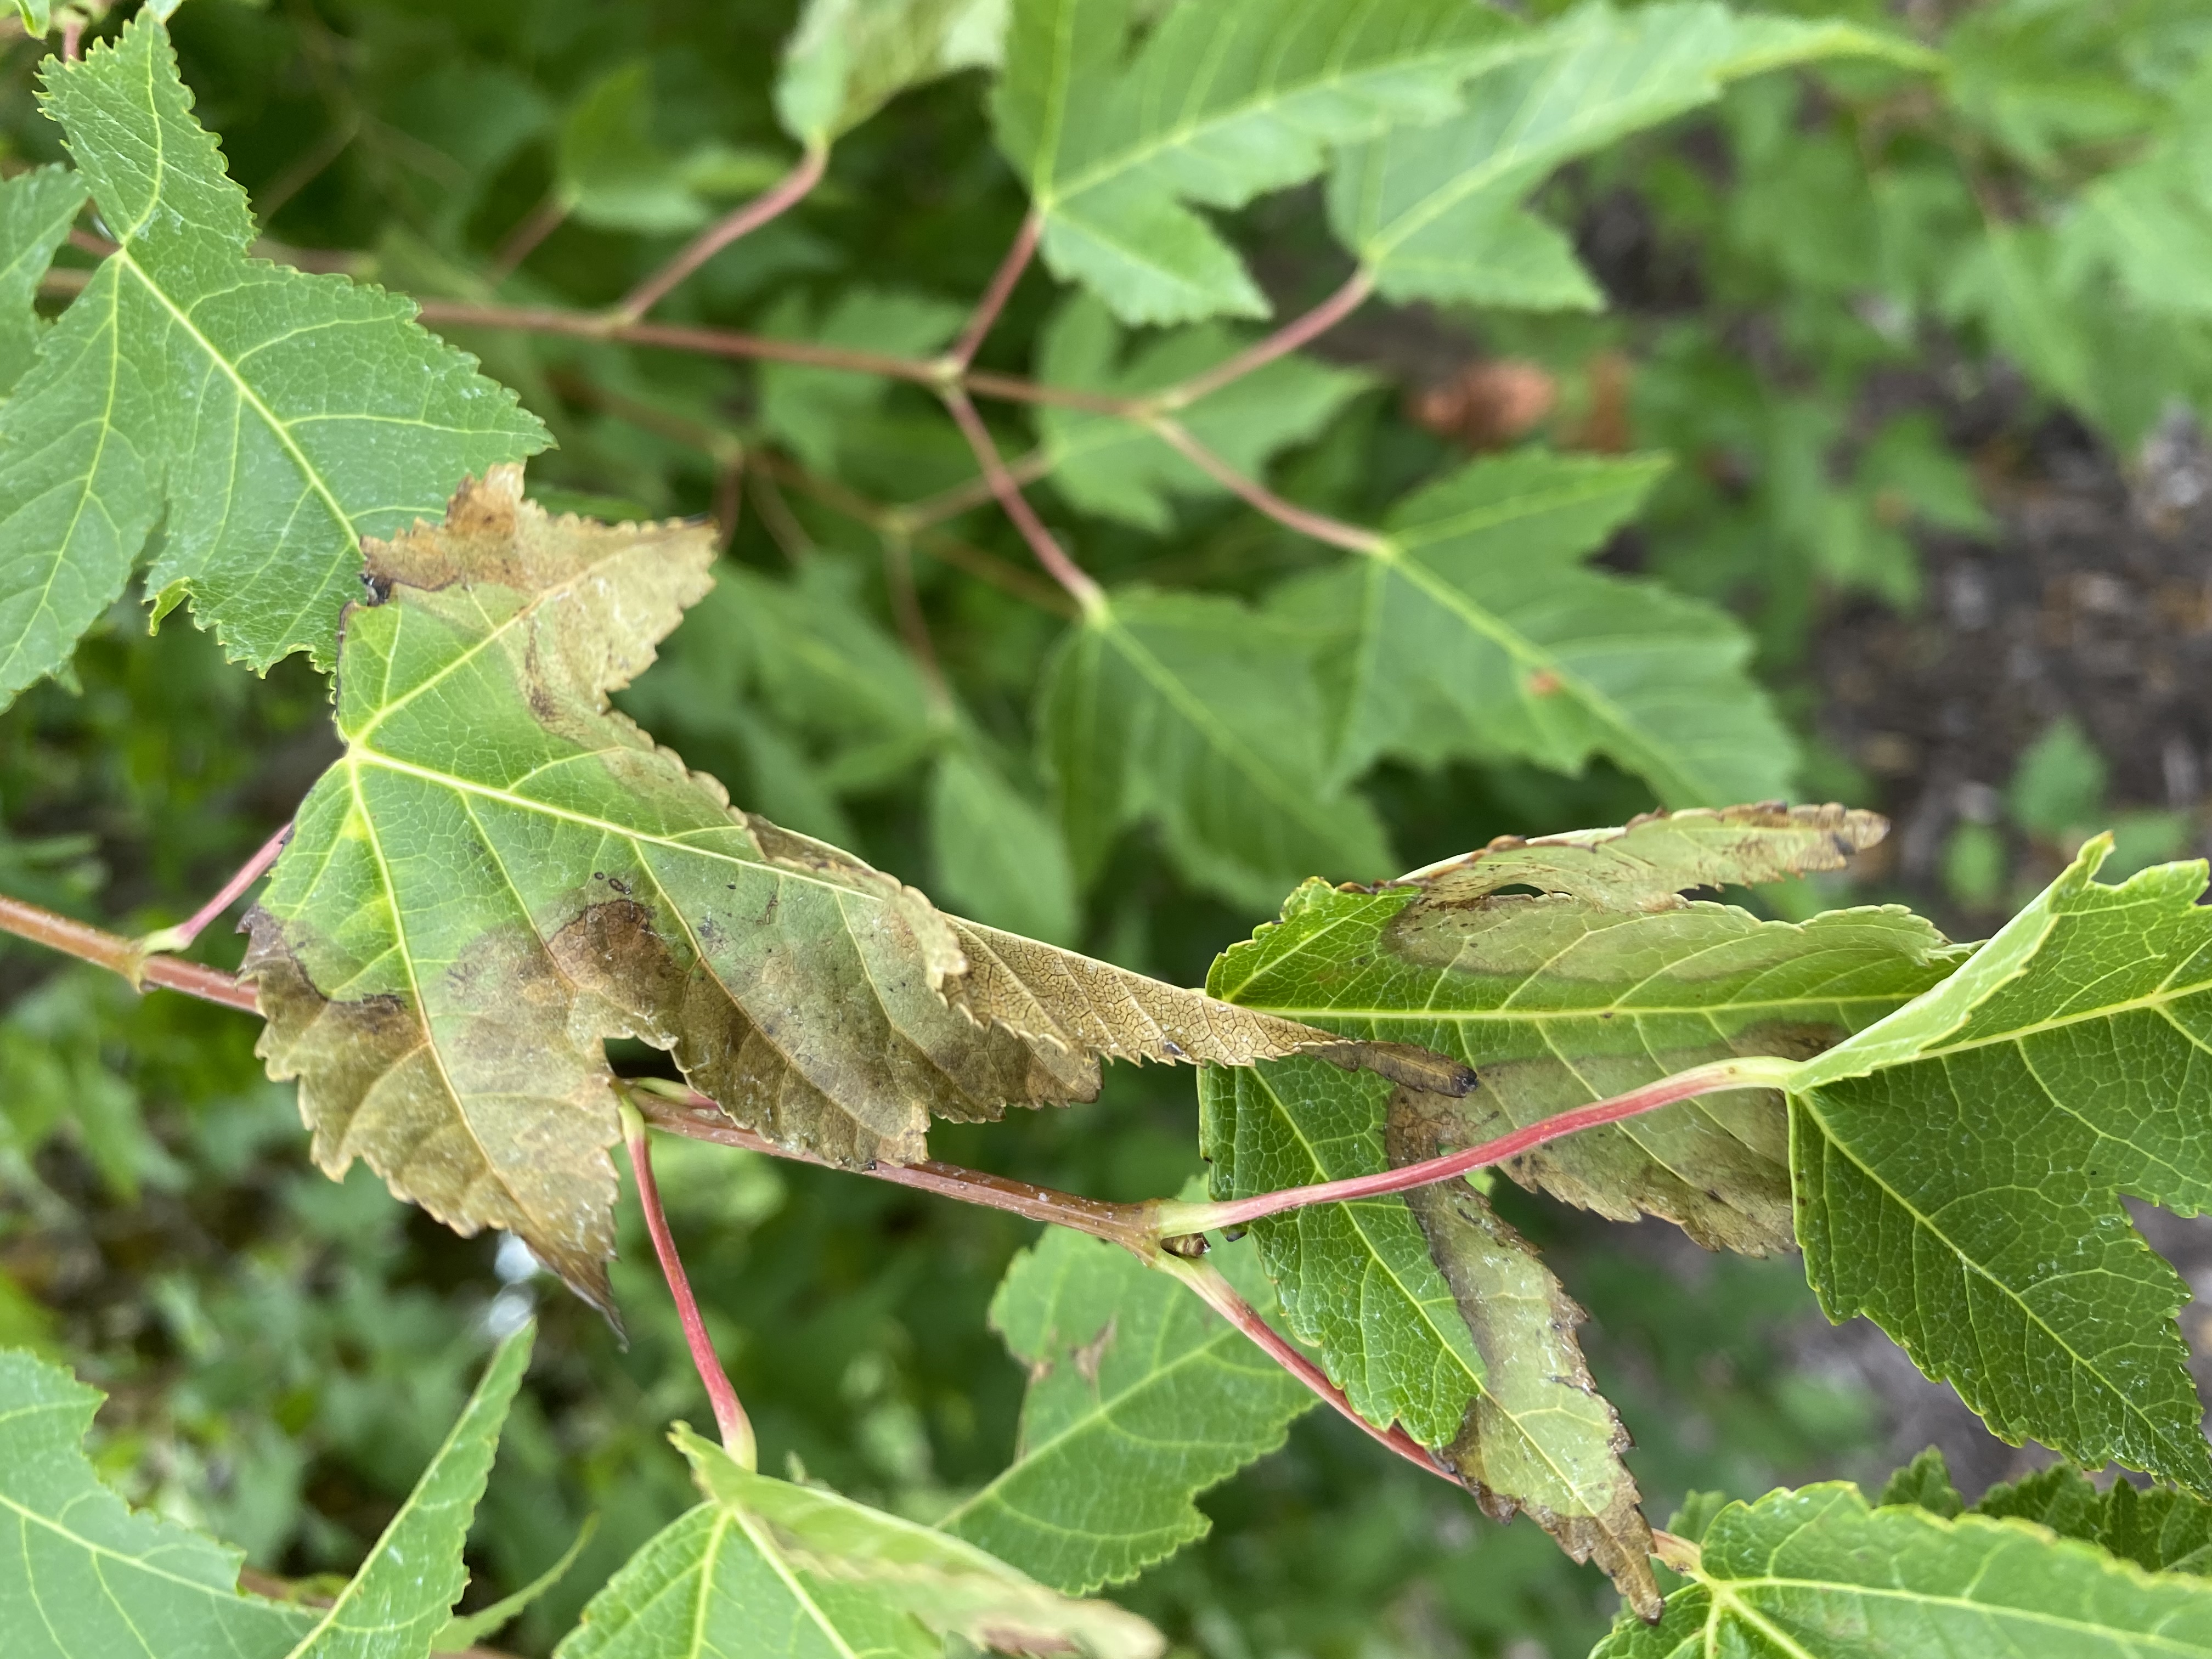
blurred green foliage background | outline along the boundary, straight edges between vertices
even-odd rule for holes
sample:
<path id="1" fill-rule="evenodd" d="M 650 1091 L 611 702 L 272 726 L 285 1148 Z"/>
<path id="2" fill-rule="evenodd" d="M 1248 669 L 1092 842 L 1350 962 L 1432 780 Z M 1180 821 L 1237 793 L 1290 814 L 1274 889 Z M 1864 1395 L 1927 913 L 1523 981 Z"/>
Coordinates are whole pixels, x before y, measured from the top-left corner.
<path id="1" fill-rule="evenodd" d="M 2146 756 L 2204 755 L 2210 732 L 2165 702 L 1984 711 L 1964 782 L 1838 702 L 1835 667 L 1913 618 L 1959 625 L 1929 570 L 2007 550 L 2075 456 L 2130 536 L 2126 486 L 2211 397 L 2212 240 L 2212 6 L 2179 0 L 1785 7 L 1891 24 L 1950 55 L 1940 83 L 1845 65 L 1747 82 L 1716 107 L 1571 167 L 1537 198 L 1591 264 L 1612 308 L 1563 316 L 1371 308 L 1325 348 L 1348 378 L 1282 420 L 1268 477 L 1289 498 L 1364 523 L 1472 447 L 1665 448 L 1680 464 L 1605 561 L 1727 604 L 1755 629 L 1761 670 L 1806 744 L 1801 795 L 1885 804 L 1933 823 L 1861 890 L 1914 898 L 1971 935 L 2089 829 L 2119 813 L 2126 864 L 2196 850 L 2203 774 Z M 99 1455 L 131 1495 L 243 1545 L 256 1567 L 287 1577 L 349 1569 L 427 1458 L 492 1338 L 535 1309 L 544 1333 L 477 1525 L 475 1601 L 526 1582 L 602 1516 L 581 1562 L 502 1642 L 543 1652 L 607 1571 L 689 1499 L 665 1424 L 706 1409 L 632 1210 L 616 1276 L 629 1346 L 510 1247 L 452 1237 L 360 1170 L 335 1186 L 309 1167 L 290 1091 L 262 1078 L 248 1022 L 9 944 L 0 960 L 0 1340 L 52 1353 L 110 1393 Z M 714 513 L 730 526 L 732 572 L 627 706 L 738 799 L 978 911 L 1186 984 L 1260 918 L 1186 886 L 1146 836 L 1125 836 L 1079 910 L 1064 876 L 1022 885 L 933 824 L 966 810 L 934 758 L 957 740 L 1033 798 L 1030 706 L 1061 618 L 996 511 L 968 509 L 890 544 L 850 501 L 925 501 L 974 477 L 959 436 L 916 388 L 596 343 L 453 331 L 558 436 L 531 476 L 546 501 L 611 517 Z M 276 252 L 425 296 L 591 307 L 612 302 L 694 230 L 790 165 L 768 92 L 792 9 L 764 0 L 192 0 L 173 21 L 185 75 Z M 855 1179 L 686 1143 L 666 1149 L 661 1180 L 698 1289 L 773 1468 L 791 1459 L 859 1498 L 926 1517 L 1005 1462 L 1023 1385 L 983 1314 L 1025 1224 Z M 149 635 L 134 604 L 82 647 L 71 685 L 40 687 L 0 718 L 0 889 L 134 933 L 179 920 L 279 824 L 331 753 L 324 683 L 295 660 L 257 684 L 181 621 Z M 1127 1599 L 1208 1659 L 1583 1653 L 1610 1611 L 1599 1578 L 1316 1415 L 1287 1448 L 1208 1498 L 1213 1535 L 1144 1578 Z M 1592 1368 L 1628 1423 L 1655 1518 L 1693 1486 L 1750 1495 L 1778 1480 L 1887 1467 L 1886 1401 L 1804 1353 L 1812 1304 L 1795 1262 L 1711 1259 L 1524 1198 L 1498 1195 L 1589 1309 Z M 924 350 L 966 313 L 1026 208 L 968 74 L 909 94 L 842 141 L 814 198 L 714 259 L 661 309 L 670 319 Z M 1114 1199 L 1174 1192 L 1196 1168 L 1189 1077 L 1120 1072 L 1096 1106 L 936 1132 L 936 1155 Z M 1253 595 L 1324 553 L 1224 496 L 1136 479 L 1112 510 L 1038 489 L 1100 580 Z M 1620 822 L 1653 803 L 1633 778 L 1464 764 L 1383 768 L 1371 790 L 1409 866 L 1518 833 Z M 1345 268 L 1306 190 L 1263 199 L 1230 223 L 1285 315 L 1328 291 Z M 0 167 L 58 156 L 33 94 L 40 43 L 0 42 Z M 896 583 L 908 567 L 964 724 L 956 734 L 897 638 Z M 985 349 L 986 365 L 1026 369 L 1066 297 L 1032 277 Z M 1012 814 L 1008 844 L 1064 859 L 1042 828 Z M 2188 500 L 2163 536 L 2201 560 Z M 198 954 L 234 966 L 238 942 L 211 934 Z"/>

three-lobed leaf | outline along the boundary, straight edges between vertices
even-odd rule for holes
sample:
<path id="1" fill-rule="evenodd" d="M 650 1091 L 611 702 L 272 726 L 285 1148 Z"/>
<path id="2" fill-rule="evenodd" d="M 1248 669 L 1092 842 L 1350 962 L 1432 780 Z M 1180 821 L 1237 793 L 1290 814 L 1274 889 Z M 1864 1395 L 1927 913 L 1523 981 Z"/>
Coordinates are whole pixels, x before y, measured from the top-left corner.
<path id="1" fill-rule="evenodd" d="M 1327 1041 L 1309 1028 L 1224 1005 L 1046 945 L 943 915 L 921 894 L 838 850 L 731 809 L 722 792 L 606 706 L 710 583 L 712 529 L 555 520 L 522 498 L 520 468 L 507 468 L 457 494 L 446 522 L 370 548 L 379 601 L 349 611 L 339 666 L 337 724 L 347 749 L 309 793 L 258 910 L 247 963 L 269 1022 L 261 1048 L 275 1077 L 298 1077 L 318 1163 L 335 1174 L 362 1156 L 399 1193 L 465 1232 L 487 1224 L 516 1231 L 582 1293 L 605 1306 L 617 1112 L 603 1040 L 628 1035 L 671 1050 L 687 1078 L 737 1121 L 787 1146 L 846 1164 L 921 1158 L 930 1118 L 994 1119 L 1009 1105 L 1095 1098 L 1102 1056 L 1236 1064 Z"/>
<path id="2" fill-rule="evenodd" d="M 392 532 L 436 505 L 462 474 L 532 453 L 546 441 L 543 427 L 459 354 L 415 325 L 413 303 L 335 276 L 309 276 L 246 257 L 254 230 L 243 192 L 225 176 L 214 140 L 195 120 L 163 25 L 149 12 L 73 64 L 49 59 L 45 100 L 117 246 L 52 330 L 0 414 L 0 697 L 66 665 L 76 640 L 120 593 L 157 520 L 164 531 L 146 583 L 163 608 L 185 597 L 233 654 L 259 669 L 296 650 L 328 663 L 340 607 L 358 592 L 362 537 Z"/>
<path id="3" fill-rule="evenodd" d="M 1928 1374 L 1947 1380 L 2001 1435 L 2033 1437 L 2092 1468 L 2114 1460 L 2212 1496 L 2212 1463 L 2174 1315 L 2187 1294 L 2180 1279 L 2128 1224 L 2120 1194 L 2194 1212 L 2212 1204 L 2212 1164 L 2190 1103 L 2201 1098 L 2212 1041 L 2212 915 L 2197 903 L 2207 879 L 2203 862 L 2154 866 L 2114 887 L 2094 879 L 2111 842 L 2102 837 L 1939 988 L 1807 1064 L 1790 1085 L 1796 1226 L 1811 1280 L 1832 1318 L 1864 1312 L 1897 1340 Z"/>
<path id="4" fill-rule="evenodd" d="M 1206 1533 L 1208 1522 L 1192 1501 L 1200 1493 L 1282 1443 L 1288 1423 L 1314 1405 L 1314 1396 L 1244 1336 L 1176 1284 L 1117 1247 L 1072 1231 L 1054 1228 L 1012 1263 L 992 1304 L 991 1322 L 1030 1372 L 1014 1462 L 943 1519 L 940 1526 L 1060 1589 L 1076 1594 L 1127 1579 Z M 1271 1300 L 1248 1247 L 1215 1254 L 1256 1307 Z"/>
<path id="5" fill-rule="evenodd" d="M 1137 9 L 1128 0 L 1015 0 L 995 110 L 999 143 L 1029 185 L 1046 264 L 1062 278 L 1080 282 L 1128 323 L 1168 324 L 1221 314 L 1265 315 L 1269 308 L 1239 258 L 1191 204 L 1225 210 L 1319 174 L 1330 146 L 1373 137 L 1395 123 L 1431 123 L 1456 110 L 1461 85 L 1483 64 L 1514 49 L 1524 31 L 1502 11 L 1456 0 L 1403 0 L 1399 5 L 1346 7 L 1337 0 L 1178 0 L 1152 21 L 1133 52 L 1127 48 Z"/>
<path id="6" fill-rule="evenodd" d="M 1652 816 L 1621 829 L 1499 843 L 1370 891 L 1310 883 L 1291 896 L 1281 919 L 1217 960 L 1208 988 L 1226 1000 L 1279 1011 L 1349 1037 L 1414 1047 L 1468 1063 L 1480 1082 L 1458 1097 L 1291 1058 L 1201 1077 L 1201 1139 L 1218 1199 L 1375 1173 L 1476 1143 L 1716 1058 L 1814 1052 L 1903 1006 L 1956 966 L 1938 934 L 1900 909 L 1834 913 L 1799 927 L 1683 897 L 1683 890 L 1832 867 L 1881 834 L 1881 820 L 1830 808 L 1755 807 Z M 1320 1347 L 1325 1369 L 1372 1422 L 1400 1421 L 1504 1516 L 1525 1507 L 1574 1554 L 1599 1559 L 1638 1606 L 1656 1607 L 1649 1544 L 1618 1421 L 1592 1386 L 1573 1334 L 1582 1314 L 1522 1241 L 1464 1182 L 1310 1207 L 1253 1224 L 1294 1334 Z M 1680 1104 L 1548 1145 L 1506 1166 L 1517 1179 L 1614 1216 L 1665 1215 L 1707 1243 L 1763 1252 L 1790 1244 L 1785 1119 L 1772 1092 L 1747 1091 Z"/>

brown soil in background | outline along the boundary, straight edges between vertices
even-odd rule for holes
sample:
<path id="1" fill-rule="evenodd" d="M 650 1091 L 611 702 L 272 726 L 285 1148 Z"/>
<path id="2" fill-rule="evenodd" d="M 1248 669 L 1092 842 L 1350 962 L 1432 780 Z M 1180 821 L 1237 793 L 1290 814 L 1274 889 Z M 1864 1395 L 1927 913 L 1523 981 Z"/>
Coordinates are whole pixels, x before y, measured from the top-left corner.
<path id="1" fill-rule="evenodd" d="M 2192 855 L 2206 850 L 2207 793 L 2212 787 L 2212 456 L 2191 424 L 2177 421 L 2153 437 L 2137 464 L 2126 468 L 2065 417 L 2051 417 L 2024 439 L 2001 434 L 1983 442 L 1976 456 L 1985 501 L 2002 524 L 1994 543 L 1937 534 L 1921 537 L 1925 597 L 1917 614 L 1902 615 L 1869 599 L 1835 604 L 1817 631 L 1810 656 L 1822 737 L 1869 774 L 1896 829 L 1865 872 L 1872 884 L 1896 884 L 1964 938 L 1984 933 L 2003 913 L 1959 914 L 1937 873 L 1944 841 L 1962 818 L 1989 818 L 2022 752 L 2063 716 L 2078 720 L 2111 768 L 2109 807 L 2183 810 L 2197 820 Z M 2039 880 L 2054 872 L 2067 849 L 2015 843 L 2016 878 Z"/>

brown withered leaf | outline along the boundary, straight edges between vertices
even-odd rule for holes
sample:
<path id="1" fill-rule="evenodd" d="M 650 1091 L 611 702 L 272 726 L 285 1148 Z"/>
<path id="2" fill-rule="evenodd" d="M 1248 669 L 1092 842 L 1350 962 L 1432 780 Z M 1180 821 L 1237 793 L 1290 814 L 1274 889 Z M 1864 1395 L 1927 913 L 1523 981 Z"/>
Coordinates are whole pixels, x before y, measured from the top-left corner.
<path id="1" fill-rule="evenodd" d="M 671 1051 L 687 1079 L 740 1123 L 787 1146 L 848 1165 L 921 1158 L 931 1116 L 993 1120 L 1010 1106 L 1094 1098 L 1101 1057 L 1241 1065 L 1331 1042 L 1312 1029 L 941 915 L 923 895 L 841 851 L 730 807 L 723 791 L 606 705 L 712 582 L 713 531 L 685 523 L 611 526 L 547 514 L 522 497 L 520 469 L 502 468 L 456 494 L 445 523 L 367 547 L 374 602 L 349 611 L 340 651 L 337 723 L 347 750 L 310 793 L 252 926 L 248 960 L 269 1022 L 261 1048 L 273 1077 L 298 1077 L 318 1163 L 335 1175 L 362 1156 L 393 1187 L 463 1233 L 487 1224 L 515 1231 L 581 1293 L 605 1307 L 617 1116 L 602 1042 L 632 1036 Z M 1338 1043 L 1340 1060 L 1390 1069 L 1392 1052 Z"/>
<path id="2" fill-rule="evenodd" d="M 1434 902 L 1466 902 L 1516 885 L 1572 896 L 1609 909 L 1650 911 L 1683 908 L 1687 890 L 1732 884 L 1755 884 L 1792 876 L 1843 868 L 1850 855 L 1877 844 L 1887 833 L 1887 820 L 1871 811 L 1829 805 L 1790 806 L 1770 801 L 1755 805 L 1646 813 L 1618 828 L 1575 831 L 1534 838 L 1500 836 L 1481 849 L 1412 872 L 1395 884 L 1417 886 Z"/>
<path id="3" fill-rule="evenodd" d="M 1634 1480 L 1621 1460 L 1631 1442 L 1612 1406 L 1596 1391 L 1575 1332 L 1587 1316 L 1522 1237 L 1468 1182 L 1453 1181 L 1413 1189 L 1406 1197 L 1483 1361 L 1483 1382 L 1469 1402 L 1459 1437 L 1433 1454 L 1470 1487 L 1486 1512 L 1502 1522 L 1525 1510 L 1574 1559 L 1597 1562 L 1637 1613 L 1656 1618 L 1662 1601 L 1650 1563 L 1653 1540 Z M 1439 1098 L 1402 1088 L 1392 1091 L 1385 1141 L 1392 1164 L 1401 1165 L 1437 1156 L 1457 1133 L 1457 1124 Z"/>

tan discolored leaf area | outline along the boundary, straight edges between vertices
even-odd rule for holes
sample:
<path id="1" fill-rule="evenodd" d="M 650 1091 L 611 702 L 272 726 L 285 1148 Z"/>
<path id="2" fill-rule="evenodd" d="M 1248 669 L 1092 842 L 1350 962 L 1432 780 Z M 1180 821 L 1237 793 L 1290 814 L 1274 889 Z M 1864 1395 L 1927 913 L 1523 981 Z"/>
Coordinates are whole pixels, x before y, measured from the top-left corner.
<path id="1" fill-rule="evenodd" d="M 1359 1078 L 1297 1056 L 1202 1079 L 1202 1140 L 1217 1200 L 1370 1174 L 1468 1147 L 1696 1066 L 1740 1055 L 1813 1055 L 1881 1019 L 1953 973 L 1966 953 L 1896 906 L 1840 910 L 1794 924 L 1686 896 L 1689 888 L 1752 884 L 1838 864 L 1887 827 L 1869 813 L 1764 805 L 1646 817 L 1626 827 L 1493 846 L 1373 889 L 1306 883 L 1273 922 L 1218 958 L 1208 981 L 1215 995 L 1370 1043 L 1394 1043 L 1464 1061 L 1480 1082 L 1455 1096 Z M 1396 1194 L 1311 1206 L 1252 1224 L 1290 1324 L 1369 1421 L 1401 1424 L 1502 1519 L 1525 1510 L 1577 1559 L 1595 1561 L 1647 1617 L 1661 1606 L 1622 1424 L 1592 1382 L 1576 1334 L 1584 1314 L 1522 1238 L 1468 1182 L 1450 1180 Z M 1707 1245 L 1761 1255 L 1792 1245 L 1788 1117 L 1775 1091 L 1748 1089 L 1696 1098 L 1554 1140 L 1498 1167 L 1522 1184 L 1616 1218 L 1665 1217 Z"/>
<path id="2" fill-rule="evenodd" d="M 339 658 L 337 723 L 347 748 L 305 800 L 252 927 L 247 963 L 269 1024 L 260 1048 L 275 1078 L 298 1078 L 318 1163 L 334 1176 L 362 1157 L 399 1194 L 465 1233 L 488 1224 L 517 1232 L 580 1293 L 606 1308 L 617 1115 L 603 1041 L 631 1036 L 670 1051 L 690 1081 L 739 1122 L 790 1148 L 848 1165 L 921 1159 L 930 1119 L 994 1120 L 1008 1107 L 1095 1098 L 1101 1057 L 1235 1065 L 1318 1046 L 1390 1074 L 1439 1071 L 1358 1051 L 1300 1024 L 941 915 L 922 894 L 844 853 L 731 807 L 723 791 L 607 705 L 712 583 L 713 531 L 685 523 L 611 526 L 547 514 L 522 497 L 520 468 L 501 468 L 456 494 L 445 523 L 367 546 L 373 601 L 348 611 Z"/>
<path id="3" fill-rule="evenodd" d="M 1646 813 L 1618 828 L 1573 831 L 1535 838 L 1499 836 L 1484 848 L 1413 872 L 1395 884 L 1416 886 L 1434 903 L 1464 903 L 1516 885 L 1574 897 L 1608 908 L 1645 911 L 1681 908 L 1690 890 L 1759 884 L 1844 867 L 1850 856 L 1877 844 L 1887 833 L 1887 821 L 1876 813 L 1830 804 L 1792 806 L 1770 802 L 1746 805 Z"/>
<path id="4" fill-rule="evenodd" d="M 1845 848 L 1873 844 L 1886 826 L 1877 816 L 1832 807 L 1753 807 L 1652 816 L 1623 828 L 1499 844 L 1366 892 L 1310 884 L 1290 899 L 1280 921 L 1224 955 L 1210 979 L 1215 994 L 1357 1038 L 1404 1044 L 1461 1060 L 1480 1074 L 1480 1086 L 1437 1107 L 1454 1120 L 1449 1145 L 1468 1146 L 1703 1064 L 1753 1054 L 1808 1059 L 1884 1017 L 1950 975 L 1964 955 L 1924 921 L 1896 906 L 1830 911 L 1802 923 L 1764 920 L 1739 907 L 1686 898 L 1684 887 L 1746 884 L 1840 863 Z M 1652 1215 L 1678 1223 L 1703 1245 L 1759 1255 L 1792 1247 L 1787 1119 L 1771 1090 L 1713 1094 L 1546 1144 L 1501 1166 L 1516 1182 L 1617 1220 Z M 1504 886 L 1542 888 L 1537 895 L 1495 891 Z"/>
<path id="5" fill-rule="evenodd" d="M 1484 1375 L 1457 1437 L 1432 1454 L 1470 1487 L 1486 1512 L 1501 1522 L 1526 1511 L 1575 1559 L 1595 1561 L 1637 1613 L 1656 1619 L 1662 1601 L 1650 1562 L 1653 1544 L 1635 1481 L 1621 1459 L 1631 1442 L 1611 1404 L 1597 1392 L 1576 1334 L 1586 1316 L 1533 1249 L 1472 1185 L 1455 1180 L 1412 1190 L 1406 1197 L 1483 1361 Z M 1435 1096 L 1401 1087 L 1393 1091 L 1385 1131 L 1390 1162 L 1401 1165 L 1437 1156 L 1456 1133 L 1456 1124 Z"/>

